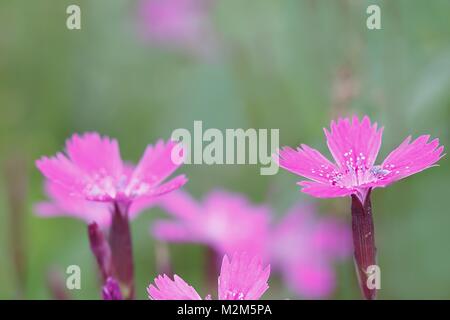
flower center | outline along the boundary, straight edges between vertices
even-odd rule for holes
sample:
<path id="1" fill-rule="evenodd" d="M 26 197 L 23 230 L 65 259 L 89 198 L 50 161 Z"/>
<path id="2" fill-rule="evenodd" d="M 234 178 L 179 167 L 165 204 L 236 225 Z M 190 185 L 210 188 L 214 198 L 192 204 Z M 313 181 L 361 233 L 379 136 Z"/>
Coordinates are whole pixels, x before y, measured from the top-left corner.
<path id="1" fill-rule="evenodd" d="M 117 191 L 115 180 L 112 176 L 108 175 L 105 170 L 100 170 L 93 174 L 92 174 L 84 189 L 84 193 L 88 199 L 94 199 L 94 200 L 108 197 L 111 198 L 115 198 Z"/>
<path id="2" fill-rule="evenodd" d="M 100 170 L 90 175 L 89 179 L 86 184 L 84 190 L 87 200 L 92 200 L 117 199 L 122 197 L 129 198 L 134 198 L 146 193 L 149 191 L 150 187 L 148 183 L 143 182 L 139 179 L 135 178 L 130 181 L 128 175 L 122 174 L 117 180 L 117 178 L 107 174 L 106 169 L 100 169 Z"/>
<path id="3" fill-rule="evenodd" d="M 384 167 L 380 166 L 370 166 L 367 164 L 366 157 L 363 153 L 355 154 L 351 148 L 348 152 L 344 153 L 345 162 L 341 166 L 338 171 L 335 170 L 326 176 L 330 184 L 334 186 L 338 186 L 341 188 L 351 188 L 378 181 L 383 179 L 392 172 L 393 165 Z"/>

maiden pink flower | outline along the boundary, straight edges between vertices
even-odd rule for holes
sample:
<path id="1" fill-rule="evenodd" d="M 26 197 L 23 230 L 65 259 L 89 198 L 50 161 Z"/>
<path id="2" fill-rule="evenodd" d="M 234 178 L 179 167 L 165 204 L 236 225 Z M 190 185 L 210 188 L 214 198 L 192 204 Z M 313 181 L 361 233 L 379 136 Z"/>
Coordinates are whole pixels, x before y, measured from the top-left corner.
<path id="1" fill-rule="evenodd" d="M 188 193 L 181 191 L 174 192 L 161 198 L 159 205 L 175 218 L 173 221 L 163 220 L 157 221 L 154 226 L 152 232 L 156 239 L 173 242 L 187 242 L 202 243 L 214 249 L 221 257 L 224 253 L 230 255 L 236 252 L 247 252 L 253 255 L 262 255 L 267 244 L 269 220 L 269 208 L 263 205 L 259 206 L 254 205 L 241 195 L 217 190 L 209 193 L 202 202 L 197 202 Z"/>
<path id="2" fill-rule="evenodd" d="M 165 183 L 161 183 L 180 166 L 172 161 L 171 156 L 172 149 L 176 146 L 176 142 L 168 142 L 158 141 L 155 146 L 149 145 L 146 149 L 140 161 L 134 170 L 130 173 L 121 158 L 118 142 L 107 137 L 102 137 L 97 133 L 86 133 L 80 136 L 76 134 L 66 142 L 66 155 L 58 153 L 53 157 L 43 157 L 36 162 L 37 167 L 48 180 L 56 184 L 65 191 L 68 195 L 88 200 L 106 202 L 120 202 L 128 205 L 135 200 L 149 198 L 161 195 L 181 187 L 187 180 L 183 174 Z"/>
<path id="3" fill-rule="evenodd" d="M 245 253 L 243 254 L 234 254 L 230 262 L 226 255 L 224 256 L 218 281 L 218 294 L 219 300 L 259 300 L 261 297 L 269 287 L 268 282 L 270 274 L 270 265 L 264 267 L 260 258 L 251 258 Z"/>
<path id="4" fill-rule="evenodd" d="M 410 137 L 406 138 L 397 148 L 392 151 L 380 165 L 374 165 L 381 145 L 383 128 L 378 129 L 376 124 L 371 124 L 370 118 L 366 116 L 360 121 L 355 115 L 351 120 L 347 118 L 331 122 L 331 130 L 324 129 L 328 147 L 336 163 L 331 162 L 318 151 L 303 144 L 295 150 L 286 147 L 279 151 L 279 165 L 283 168 L 313 181 L 302 181 L 297 184 L 303 187 L 302 191 L 315 197 L 326 198 L 348 196 L 355 193 L 363 203 L 368 190 L 377 187 L 384 187 L 392 183 L 428 168 L 437 162 L 441 157 L 443 146 L 439 146 L 439 140 L 435 139 L 430 142 L 430 135 L 422 135 L 412 142 Z"/>
<path id="5" fill-rule="evenodd" d="M 381 145 L 383 127 L 379 130 L 376 123 L 372 124 L 367 115 L 360 121 L 355 115 L 351 120 L 347 118 L 331 122 L 331 130 L 324 129 L 328 147 L 336 163 L 331 162 L 318 151 L 303 144 L 295 150 L 286 147 L 279 151 L 278 163 L 283 168 L 313 181 L 301 181 L 302 191 L 313 196 L 321 198 L 351 196 L 352 227 L 354 251 L 358 277 L 363 294 L 366 299 L 374 299 L 376 295 L 376 289 L 367 285 L 369 267 L 376 264 L 376 253 L 370 193 L 373 188 L 386 186 L 392 183 L 433 166 L 442 156 L 444 147 L 439 145 L 439 139 L 430 140 L 430 135 L 423 135 L 411 142 L 411 137 L 406 138 L 397 148 L 392 151 L 380 165 L 374 165 Z"/>
<path id="6" fill-rule="evenodd" d="M 334 218 L 318 218 L 312 206 L 294 205 L 286 215 L 273 229 L 271 234 L 270 249 L 271 262 L 281 271 L 287 286 L 298 295 L 307 298 L 322 298 L 331 294 L 335 286 L 335 274 L 333 266 L 333 262 L 347 257 L 351 252 L 351 234 L 349 229 Z"/>
<path id="7" fill-rule="evenodd" d="M 47 188 L 50 195 L 53 199 L 53 203 L 42 204 L 37 208 L 42 214 L 51 215 L 59 211 L 81 218 L 89 222 L 94 221 L 88 228 L 91 247 L 104 280 L 113 275 L 123 287 L 125 297 L 134 298 L 134 267 L 131 236 L 129 225 L 130 214 L 136 213 L 159 196 L 181 187 L 187 180 L 183 174 L 167 182 L 163 183 L 179 166 L 172 159 L 172 152 L 177 145 L 175 142 L 168 142 L 158 141 L 155 146 L 149 145 L 137 166 L 133 168 L 123 162 L 121 158 L 118 143 L 115 139 L 101 136 L 97 133 L 86 133 L 80 136 L 76 134 L 66 142 L 66 154 L 60 153 L 53 157 L 43 157 L 36 162 L 37 167 L 47 179 Z M 96 221 L 103 226 L 110 224 L 109 237 L 107 242 L 102 232 L 98 230 Z M 182 148 L 178 156 L 182 156 Z"/>
<path id="8" fill-rule="evenodd" d="M 263 267 L 261 260 L 255 257 L 253 258 L 244 253 L 239 254 L 234 254 L 230 262 L 227 254 L 223 257 L 220 275 L 218 279 L 218 300 L 259 300 L 268 288 L 268 280 L 270 273 L 270 266 Z M 165 275 L 161 275 L 154 279 L 155 285 L 151 284 L 147 290 L 150 299 L 157 300 L 201 300 L 201 298 L 194 288 L 189 285 L 182 279 L 175 275 L 173 280 Z M 209 295 L 206 299 L 210 299 Z"/>

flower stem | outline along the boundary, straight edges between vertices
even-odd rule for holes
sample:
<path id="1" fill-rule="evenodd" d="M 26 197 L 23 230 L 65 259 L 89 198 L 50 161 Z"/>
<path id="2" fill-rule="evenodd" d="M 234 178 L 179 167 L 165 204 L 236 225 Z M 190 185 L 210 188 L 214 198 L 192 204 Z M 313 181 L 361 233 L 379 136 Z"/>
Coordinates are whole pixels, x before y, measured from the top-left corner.
<path id="1" fill-rule="evenodd" d="M 213 248 L 209 247 L 207 247 L 206 252 L 206 265 L 205 267 L 206 271 L 205 276 L 206 274 L 206 284 L 208 288 L 209 291 L 212 292 L 216 289 L 217 285 L 217 278 L 219 271 L 220 265 L 219 267 L 219 262 L 217 253 Z"/>
<path id="2" fill-rule="evenodd" d="M 90 245 L 91 250 L 95 257 L 102 277 L 102 284 L 104 284 L 108 278 L 112 275 L 112 271 L 111 250 L 109 244 L 106 240 L 104 236 L 102 231 L 98 227 L 97 223 L 94 222 L 88 225 L 88 233 Z"/>
<path id="3" fill-rule="evenodd" d="M 112 254 L 112 259 L 115 273 L 115 277 L 121 284 L 123 292 L 123 296 L 127 299 L 134 299 L 134 269 L 131 234 L 129 223 L 128 212 L 129 204 L 114 203 L 114 208 L 112 216 L 112 221 L 110 233 L 110 243 Z"/>
<path id="4" fill-rule="evenodd" d="M 123 300 L 119 285 L 115 279 L 111 277 L 109 277 L 105 282 L 105 283 L 102 289 L 102 299 L 105 300 Z"/>
<path id="5" fill-rule="evenodd" d="M 376 265 L 376 253 L 374 229 L 370 196 L 371 192 L 370 189 L 363 202 L 356 195 L 352 195 L 352 203 L 351 207 L 352 219 L 352 228 L 354 251 L 354 256 L 360 288 L 365 299 L 372 300 L 376 298 L 377 289 L 368 287 L 368 267 L 371 266 Z"/>

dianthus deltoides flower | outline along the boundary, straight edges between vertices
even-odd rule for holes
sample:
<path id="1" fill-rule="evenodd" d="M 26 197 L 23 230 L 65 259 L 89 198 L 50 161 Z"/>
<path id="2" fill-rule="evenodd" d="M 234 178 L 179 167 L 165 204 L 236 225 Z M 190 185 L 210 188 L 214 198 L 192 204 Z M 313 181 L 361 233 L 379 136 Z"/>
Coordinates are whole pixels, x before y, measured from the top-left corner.
<path id="1" fill-rule="evenodd" d="M 351 251 L 351 233 L 347 226 L 332 218 L 318 216 L 312 205 L 294 205 L 280 222 L 274 225 L 270 223 L 270 208 L 266 205 L 258 205 L 251 203 L 245 195 L 221 190 L 216 190 L 209 193 L 199 202 L 185 191 L 178 190 L 160 198 L 157 204 L 166 210 L 175 219 L 167 220 L 158 220 L 152 228 L 152 233 L 158 240 L 181 243 L 192 242 L 205 244 L 209 249 L 208 264 L 208 280 L 215 285 L 217 271 L 220 267 L 218 257 L 222 258 L 224 254 L 230 255 L 234 252 L 244 252 L 261 257 L 272 264 L 273 268 L 281 272 L 286 285 L 299 296 L 306 298 L 321 298 L 330 294 L 335 287 L 333 262 L 348 257 Z"/>
<path id="2" fill-rule="evenodd" d="M 386 186 L 392 183 L 433 166 L 442 156 L 443 148 L 437 139 L 430 141 L 430 135 L 423 135 L 411 142 L 411 137 L 406 138 L 397 148 L 392 151 L 380 165 L 374 165 L 381 145 L 383 128 L 378 129 L 376 123 L 372 124 L 369 117 L 365 116 L 361 121 L 355 116 L 351 119 L 346 118 L 331 122 L 331 130 L 324 129 L 328 147 L 336 163 L 331 162 L 318 151 L 308 146 L 303 144 L 295 150 L 291 148 L 286 147 L 279 151 L 278 164 L 283 168 L 313 181 L 302 181 L 298 183 L 302 187 L 302 191 L 315 197 L 324 198 L 351 196 L 352 200 L 352 225 L 355 260 L 361 288 L 366 299 L 374 299 L 376 295 L 376 289 L 370 289 L 367 285 L 367 268 L 372 265 L 376 265 L 376 253 L 370 194 L 373 188 Z"/>
<path id="3" fill-rule="evenodd" d="M 157 239 L 172 242 L 190 242 L 204 244 L 211 248 L 221 257 L 225 254 L 231 255 L 235 252 L 246 252 L 252 255 L 262 256 L 267 246 L 270 218 L 270 208 L 265 205 L 257 205 L 252 203 L 243 195 L 222 190 L 214 190 L 208 193 L 202 201 L 198 201 L 185 191 L 179 190 L 160 198 L 159 205 L 175 218 L 172 220 L 157 220 L 152 229 L 152 233 Z"/>
<path id="4" fill-rule="evenodd" d="M 134 296 L 134 284 L 132 246 L 129 225 L 129 217 L 130 211 L 135 212 L 147 204 L 152 203 L 155 198 L 178 188 L 185 184 L 187 180 L 184 175 L 180 175 L 167 182 L 163 182 L 180 166 L 172 160 L 172 150 L 178 145 L 171 141 L 167 142 L 159 141 L 153 146 L 148 146 L 136 167 L 131 167 L 122 161 L 117 140 L 106 137 L 102 137 L 97 133 L 86 133 L 82 135 L 75 134 L 66 143 L 66 154 L 58 153 L 53 157 L 43 157 L 35 162 L 37 167 L 47 179 L 47 188 L 54 204 L 44 206 L 44 213 L 51 214 L 53 210 L 58 209 L 88 221 L 92 220 L 88 230 L 92 250 L 95 255 L 104 279 L 114 276 L 122 286 L 124 290 L 124 296 L 130 298 Z M 110 225 L 108 242 L 103 234 L 97 225 Z M 82 208 L 87 210 L 85 214 L 81 213 Z"/>
<path id="5" fill-rule="evenodd" d="M 330 295 L 335 288 L 336 280 L 333 262 L 344 259 L 351 255 L 351 232 L 348 226 L 335 218 L 331 217 L 320 217 L 317 213 L 314 206 L 310 205 L 295 204 L 271 230 L 269 244 L 270 260 L 274 269 L 279 270 L 282 274 L 285 285 L 298 295 L 308 299 L 322 298 Z"/>
<path id="6" fill-rule="evenodd" d="M 221 258 L 226 254 L 230 256 L 236 252 L 246 252 L 251 255 L 265 258 L 264 254 L 267 246 L 270 208 L 265 205 L 256 205 L 252 203 L 243 195 L 216 189 L 208 193 L 201 201 L 197 201 L 188 193 L 182 190 L 175 191 L 160 198 L 157 204 L 167 211 L 174 219 L 166 220 L 158 220 L 152 227 L 152 234 L 156 239 L 167 242 L 186 243 L 199 243 L 207 246 L 207 256 L 205 265 L 207 282 L 210 289 L 215 286 L 217 272 L 220 266 Z"/>
<path id="7" fill-rule="evenodd" d="M 223 258 L 220 273 L 218 280 L 218 300 L 259 300 L 268 288 L 268 280 L 270 273 L 270 265 L 264 267 L 260 259 L 256 257 L 252 257 L 244 253 L 235 253 L 230 261 L 226 254 Z M 148 294 L 150 299 L 157 300 L 201 300 L 200 296 L 194 288 L 188 284 L 179 276 L 175 275 L 173 280 L 166 275 L 159 275 L 154 281 L 155 285 L 151 284 L 147 289 Z M 212 299 L 209 294 L 206 299 Z"/>

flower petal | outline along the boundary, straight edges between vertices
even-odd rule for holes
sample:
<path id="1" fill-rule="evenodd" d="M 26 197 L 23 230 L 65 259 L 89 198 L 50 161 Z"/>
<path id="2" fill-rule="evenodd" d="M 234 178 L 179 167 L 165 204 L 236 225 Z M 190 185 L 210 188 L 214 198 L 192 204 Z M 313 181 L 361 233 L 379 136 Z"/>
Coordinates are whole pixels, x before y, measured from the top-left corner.
<path id="1" fill-rule="evenodd" d="M 176 275 L 174 275 L 174 280 L 171 280 L 166 274 L 160 275 L 154 279 L 155 285 L 150 285 L 147 289 L 148 294 L 150 299 L 155 300 L 201 300 L 201 298 L 194 288 L 186 283 L 184 280 Z"/>
<path id="2" fill-rule="evenodd" d="M 161 140 L 156 143 L 156 146 L 148 145 L 139 163 L 132 174 L 130 187 L 132 187 L 133 183 L 137 181 L 146 183 L 149 187 L 153 187 L 159 184 L 169 176 L 181 165 L 172 160 L 172 150 L 177 146 L 177 142 L 169 141 L 165 143 Z"/>
<path id="3" fill-rule="evenodd" d="M 199 240 L 196 234 L 192 232 L 186 224 L 182 224 L 175 222 L 161 220 L 155 222 L 151 229 L 151 233 L 156 239 L 165 241 L 178 242 L 195 242 Z"/>
<path id="4" fill-rule="evenodd" d="M 178 189 L 180 188 L 187 183 L 188 179 L 187 178 L 184 174 L 182 174 L 164 183 L 153 189 L 153 191 L 149 194 L 152 196 L 161 196 Z M 143 196 L 147 196 L 147 193 L 146 195 Z"/>
<path id="5" fill-rule="evenodd" d="M 214 247 L 219 253 L 232 255 L 236 252 L 247 252 L 253 255 L 264 255 L 270 221 L 270 208 L 266 205 L 256 205 L 250 202 L 249 199 L 241 194 L 229 192 L 222 190 L 212 190 L 204 199 L 204 214 L 198 217 L 196 223 L 197 227 L 195 230 L 201 232 L 205 241 Z"/>
<path id="6" fill-rule="evenodd" d="M 326 129 L 324 131 L 329 149 L 333 156 L 336 162 L 340 168 L 346 168 L 351 161 L 355 166 L 359 165 L 368 168 L 372 167 L 378 154 L 381 144 L 383 128 L 377 130 L 377 123 L 372 124 L 368 116 L 364 116 L 361 122 L 355 115 L 350 123 L 349 118 L 340 119 L 336 122 L 332 121 L 330 126 L 331 132 Z"/>
<path id="7" fill-rule="evenodd" d="M 317 226 L 313 236 L 314 247 L 322 252 L 332 259 L 336 258 L 341 259 L 347 258 L 352 253 L 352 238 L 351 229 L 345 224 L 332 217 L 326 217 Z"/>
<path id="8" fill-rule="evenodd" d="M 36 166 L 46 178 L 62 187 L 70 194 L 82 196 L 85 185 L 84 181 L 89 178 L 77 167 L 62 153 L 58 153 L 53 157 L 43 157 L 36 161 Z"/>
<path id="9" fill-rule="evenodd" d="M 43 217 L 68 216 L 81 219 L 88 223 L 95 222 L 102 227 L 109 226 L 111 221 L 111 214 L 110 205 L 106 203 L 89 201 L 82 197 L 71 194 L 57 183 L 47 181 L 45 185 L 45 189 L 50 201 L 46 202 L 42 202 L 35 205 L 34 210 L 37 214 Z"/>
<path id="10" fill-rule="evenodd" d="M 90 174 L 101 174 L 110 176 L 119 179 L 122 174 L 123 166 L 120 154 L 119 146 L 117 140 L 105 136 L 101 137 L 97 132 L 90 132 L 82 135 L 74 134 L 66 143 L 66 147 L 67 153 L 72 163 L 83 171 Z"/>
<path id="11" fill-rule="evenodd" d="M 157 198 L 151 197 L 146 198 L 144 197 L 139 197 L 132 202 L 130 206 L 129 213 L 130 220 L 133 220 L 142 213 L 142 212 L 155 206 L 157 202 Z"/>
<path id="12" fill-rule="evenodd" d="M 331 266 L 318 263 L 313 263 L 303 262 L 298 264 L 294 264 L 290 266 L 283 271 L 283 276 L 291 289 L 300 296 L 311 299 L 323 298 L 330 295 L 335 287 L 335 274 Z"/>
<path id="13" fill-rule="evenodd" d="M 110 201 L 115 198 L 117 190 L 122 180 L 127 180 L 122 175 L 123 166 L 117 141 L 106 137 L 102 137 L 97 133 L 87 133 L 80 136 L 76 134 L 66 142 L 66 146 L 68 157 L 60 153 L 51 158 L 44 157 L 36 162 L 38 169 L 43 173 L 45 177 L 54 182 L 59 184 L 67 190 L 71 195 L 82 196 L 89 200 L 100 201 Z"/>
<path id="14" fill-rule="evenodd" d="M 329 178 L 333 176 L 336 170 L 335 166 L 318 151 L 303 144 L 295 150 L 289 147 L 285 147 L 281 150 L 279 152 L 278 164 L 283 168 L 298 175 L 305 177 L 318 182 L 329 183 Z"/>
<path id="15" fill-rule="evenodd" d="M 347 196 L 352 194 L 356 191 L 354 189 L 337 186 L 334 186 L 316 182 L 308 181 L 301 181 L 297 183 L 297 184 L 303 187 L 301 191 L 312 196 L 319 198 L 327 198 L 342 197 Z"/>
<path id="16" fill-rule="evenodd" d="M 162 197 L 158 204 L 170 214 L 174 216 L 173 224 L 166 223 L 158 223 L 153 231 L 160 237 L 170 241 L 181 241 L 180 238 L 192 242 L 198 242 L 208 245 L 221 254 L 247 251 L 253 254 L 264 253 L 268 233 L 270 210 L 268 206 L 252 204 L 247 198 L 242 195 L 221 190 L 214 190 L 207 194 L 201 203 L 197 202 L 185 192 L 177 191 Z"/>
<path id="17" fill-rule="evenodd" d="M 428 135 L 422 135 L 411 143 L 411 137 L 406 138 L 401 144 L 388 155 L 381 166 L 382 169 L 389 172 L 383 178 L 378 180 L 373 186 L 384 186 L 424 170 L 434 165 L 439 159 L 443 157 L 443 153 L 444 147 L 439 145 L 439 139 L 435 139 L 429 142 L 430 136 Z"/>
<path id="18" fill-rule="evenodd" d="M 187 192 L 180 190 L 169 193 L 161 197 L 158 202 L 158 206 L 159 206 L 165 210 L 171 215 L 178 218 L 183 219 L 190 218 L 194 218 L 200 214 L 202 209 L 198 202 L 189 194 Z"/>
<path id="19" fill-rule="evenodd" d="M 258 300 L 269 287 L 267 282 L 270 274 L 270 266 L 263 267 L 261 260 L 255 257 L 251 259 L 246 253 L 237 254 L 237 253 L 232 256 L 231 263 L 226 254 L 224 257 L 222 263 L 220 275 L 218 281 L 219 284 L 218 291 L 219 300 Z"/>

